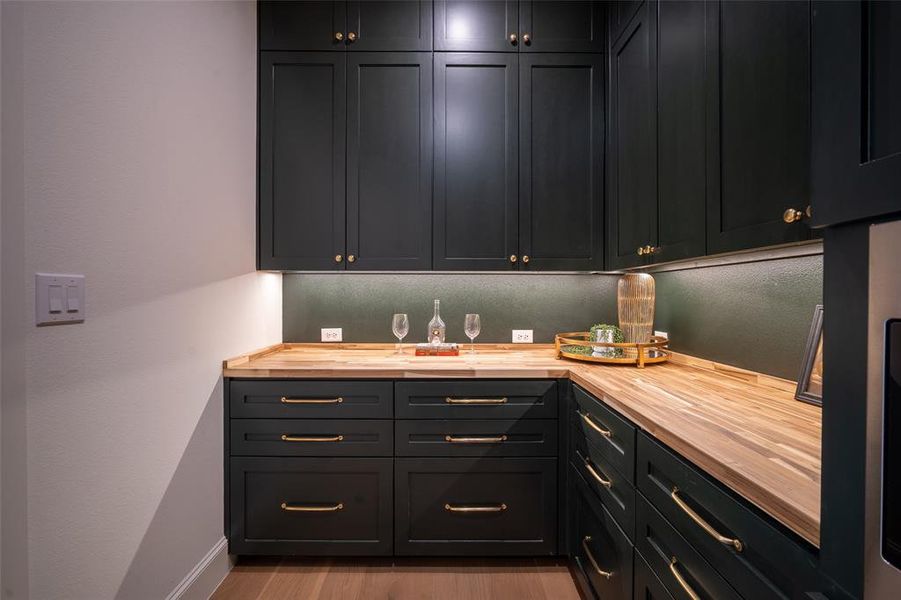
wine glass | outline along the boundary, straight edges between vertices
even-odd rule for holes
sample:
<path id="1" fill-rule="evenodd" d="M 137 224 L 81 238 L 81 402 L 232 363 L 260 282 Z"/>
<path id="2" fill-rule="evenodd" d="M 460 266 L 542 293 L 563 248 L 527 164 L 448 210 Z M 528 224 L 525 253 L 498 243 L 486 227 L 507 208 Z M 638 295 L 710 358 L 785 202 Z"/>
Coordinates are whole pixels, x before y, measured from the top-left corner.
<path id="1" fill-rule="evenodd" d="M 464 330 L 466 335 L 470 340 L 471 344 L 470 354 L 475 354 L 474 345 L 474 340 L 480 333 L 480 318 L 479 314 L 465 314 Z"/>
<path id="2" fill-rule="evenodd" d="M 396 350 L 397 355 L 402 354 L 402 345 L 401 347 L 402 339 L 408 334 L 409 328 L 409 320 L 407 314 L 400 313 L 393 315 L 392 324 L 392 329 L 394 336 L 398 338 Z"/>

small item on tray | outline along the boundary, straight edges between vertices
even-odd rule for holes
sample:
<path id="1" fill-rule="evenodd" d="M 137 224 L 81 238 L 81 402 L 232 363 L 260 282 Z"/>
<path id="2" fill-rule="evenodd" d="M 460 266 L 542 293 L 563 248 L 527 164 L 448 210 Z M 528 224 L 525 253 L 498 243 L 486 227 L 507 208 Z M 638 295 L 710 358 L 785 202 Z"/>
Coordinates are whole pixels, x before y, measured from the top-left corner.
<path id="1" fill-rule="evenodd" d="M 459 349 L 457 343 L 418 343 L 415 348 L 415 356 L 459 356 Z"/>

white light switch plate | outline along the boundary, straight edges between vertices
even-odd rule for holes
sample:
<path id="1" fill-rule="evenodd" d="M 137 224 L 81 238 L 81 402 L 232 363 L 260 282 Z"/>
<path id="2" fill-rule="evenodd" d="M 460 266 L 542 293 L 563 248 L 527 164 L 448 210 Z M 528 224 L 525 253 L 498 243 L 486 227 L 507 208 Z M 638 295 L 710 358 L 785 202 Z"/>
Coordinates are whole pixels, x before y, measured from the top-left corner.
<path id="1" fill-rule="evenodd" d="M 533 330 L 512 330 L 512 343 L 533 343 Z"/>
<path id="2" fill-rule="evenodd" d="M 36 325 L 49 325 L 71 323 L 79 323 L 85 321 L 85 275 L 67 274 L 57 274 L 35 273 L 35 315 Z"/>
<path id="3" fill-rule="evenodd" d="M 342 342 L 342 328 L 321 328 L 321 342 Z"/>

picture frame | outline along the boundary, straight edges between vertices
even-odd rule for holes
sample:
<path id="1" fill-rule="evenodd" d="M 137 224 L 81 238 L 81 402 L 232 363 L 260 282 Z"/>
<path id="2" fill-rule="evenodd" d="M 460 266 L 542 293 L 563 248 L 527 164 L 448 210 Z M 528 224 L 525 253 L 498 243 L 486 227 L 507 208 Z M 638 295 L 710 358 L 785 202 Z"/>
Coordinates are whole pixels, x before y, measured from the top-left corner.
<path id="1" fill-rule="evenodd" d="M 813 318 L 807 340 L 796 390 L 795 398 L 800 401 L 820 406 L 823 405 L 822 393 L 823 373 L 823 320 L 824 312 L 823 305 L 817 305 L 814 310 Z"/>

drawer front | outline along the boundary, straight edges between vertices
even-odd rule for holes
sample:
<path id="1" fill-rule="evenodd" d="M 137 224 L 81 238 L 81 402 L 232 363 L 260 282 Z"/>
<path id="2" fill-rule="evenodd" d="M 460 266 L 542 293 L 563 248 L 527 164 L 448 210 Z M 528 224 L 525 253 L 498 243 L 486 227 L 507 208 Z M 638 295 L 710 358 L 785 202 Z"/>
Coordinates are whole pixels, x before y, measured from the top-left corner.
<path id="1" fill-rule="evenodd" d="M 639 552 L 636 551 L 634 562 L 634 600 L 674 600 L 672 595 L 668 592 L 663 584 L 655 574 Z"/>
<path id="2" fill-rule="evenodd" d="M 644 495 L 705 558 L 745 597 L 759 599 L 779 599 L 793 597 L 799 589 L 815 585 L 816 559 L 813 554 L 755 513 L 664 446 L 642 433 L 638 445 L 638 487 Z M 726 539 L 738 540 L 741 546 L 740 552 L 734 544 L 720 542 L 704 529 L 702 521 Z"/>
<path id="3" fill-rule="evenodd" d="M 627 480 L 600 457 L 590 444 L 588 450 L 584 448 L 576 448 L 573 460 L 573 466 L 585 480 L 594 493 L 592 497 L 597 504 L 598 499 L 614 517 L 630 539 L 634 539 L 635 531 L 635 502 L 636 492 L 634 487 Z"/>
<path id="4" fill-rule="evenodd" d="M 633 547 L 629 539 L 621 530 L 609 512 L 594 501 L 593 494 L 579 474 L 572 470 L 571 475 L 573 482 L 573 502 L 571 517 L 571 555 L 576 567 L 589 582 L 598 598 L 604 599 L 611 598 L 631 599 L 633 582 Z"/>
<path id="5" fill-rule="evenodd" d="M 395 412 L 398 419 L 512 419 L 531 418 L 540 419 L 557 418 L 557 382 L 553 380 L 481 380 L 477 381 L 451 381 L 397 382 L 395 393 Z"/>
<path id="6" fill-rule="evenodd" d="M 232 380 L 230 386 L 230 417 L 235 418 L 313 418 L 332 419 L 355 418 L 391 418 L 393 414 L 393 381 L 323 381 L 267 380 L 258 381 Z"/>
<path id="7" fill-rule="evenodd" d="M 553 458 L 507 458 L 503 459 L 437 458 L 397 458 L 395 462 L 395 553 L 402 555 L 456 555 L 475 556 L 552 555 L 556 553 L 557 493 L 557 461 Z"/>
<path id="8" fill-rule="evenodd" d="M 441 456 L 450 457 L 511 456 L 557 456 L 558 420 L 418 420 L 397 421 L 395 427 L 396 456 Z"/>
<path id="9" fill-rule="evenodd" d="M 233 554 L 353 555 L 390 555 L 392 550 L 392 459 L 373 458 L 231 458 L 229 479 L 231 508 L 229 540 L 229 552 Z"/>
<path id="10" fill-rule="evenodd" d="M 389 457 L 393 456 L 393 422 L 389 420 L 338 420 L 256 419 L 231 419 L 230 424 L 230 452 L 232 456 L 334 456 Z"/>
<path id="11" fill-rule="evenodd" d="M 576 413 L 573 417 L 578 425 L 580 436 L 595 444 L 606 460 L 634 485 L 636 429 L 632 424 L 617 414 L 596 398 L 578 386 L 573 385 Z"/>
<path id="12" fill-rule="evenodd" d="M 647 561 L 653 571 L 673 597 L 678 600 L 691 600 L 696 597 L 705 600 L 740 600 L 740 596 L 715 570 L 666 520 L 666 519 L 639 494 L 637 505 L 637 531 L 636 548 Z"/>

